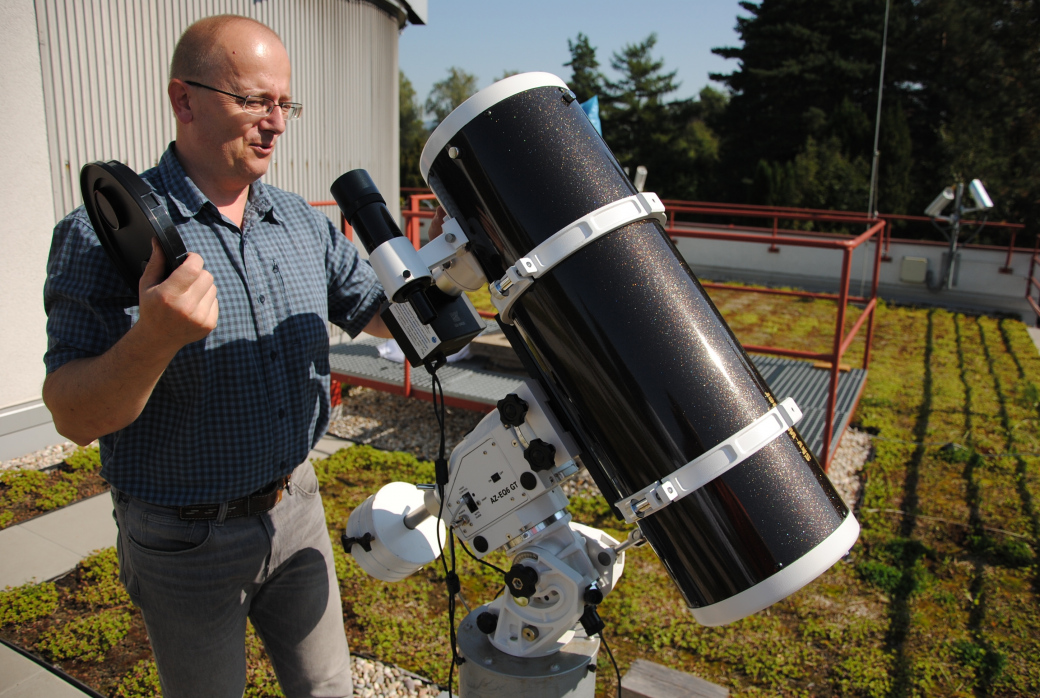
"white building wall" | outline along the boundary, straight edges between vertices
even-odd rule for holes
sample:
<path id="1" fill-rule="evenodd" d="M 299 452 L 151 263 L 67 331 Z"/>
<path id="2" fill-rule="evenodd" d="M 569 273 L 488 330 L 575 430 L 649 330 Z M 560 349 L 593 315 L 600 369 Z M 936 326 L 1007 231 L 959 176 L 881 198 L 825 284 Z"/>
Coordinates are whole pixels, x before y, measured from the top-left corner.
<path id="1" fill-rule="evenodd" d="M 0 54 L 0 93 L 8 96 L 6 136 L 0 148 L 0 209 L 3 213 L 3 223 L 0 227 L 0 460 L 19 455 L 20 443 L 52 443 L 59 439 L 40 400 L 40 390 L 45 373 L 42 357 L 46 347 L 45 316 L 41 299 L 51 231 L 55 221 L 35 11 L 31 0 L 0 2 L 0 24 L 3 28 L 4 47 Z"/>
<path id="2" fill-rule="evenodd" d="M 275 161 L 265 181 L 315 201 L 332 199 L 327 188 L 340 174 L 357 167 L 367 168 L 382 191 L 393 214 L 398 217 L 398 37 L 406 10 L 391 2 L 355 0 L 4 0 L 0 5 L 4 42 L 0 57 L 0 87 L 13 102 L 7 113 L 8 128 L 0 154 L 0 194 L 4 219 L 0 243 L 0 461 L 61 441 L 40 398 L 46 337 L 42 295 L 51 231 L 56 221 L 80 204 L 79 173 L 83 165 L 94 160 L 120 160 L 139 172 L 154 165 L 174 136 L 174 122 L 165 98 L 169 60 L 176 41 L 187 26 L 206 15 L 230 13 L 254 17 L 280 33 L 293 65 L 293 96 L 305 105 L 303 120 L 291 124 L 279 143 Z M 338 212 L 331 206 L 324 211 L 338 222 Z"/>

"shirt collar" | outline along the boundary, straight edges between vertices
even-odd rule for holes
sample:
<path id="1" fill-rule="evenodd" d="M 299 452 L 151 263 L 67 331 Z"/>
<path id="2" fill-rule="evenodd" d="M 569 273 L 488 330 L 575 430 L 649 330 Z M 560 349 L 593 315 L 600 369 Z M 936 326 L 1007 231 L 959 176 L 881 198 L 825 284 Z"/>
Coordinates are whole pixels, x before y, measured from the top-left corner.
<path id="1" fill-rule="evenodd" d="M 159 172 L 168 196 L 183 217 L 194 218 L 209 200 L 186 174 L 176 154 L 175 143 L 171 142 L 161 158 L 158 167 Z M 276 221 L 281 222 L 281 218 L 275 214 L 273 202 L 262 180 L 257 180 L 251 185 L 246 209 L 254 211 L 259 220 L 269 216 Z"/>

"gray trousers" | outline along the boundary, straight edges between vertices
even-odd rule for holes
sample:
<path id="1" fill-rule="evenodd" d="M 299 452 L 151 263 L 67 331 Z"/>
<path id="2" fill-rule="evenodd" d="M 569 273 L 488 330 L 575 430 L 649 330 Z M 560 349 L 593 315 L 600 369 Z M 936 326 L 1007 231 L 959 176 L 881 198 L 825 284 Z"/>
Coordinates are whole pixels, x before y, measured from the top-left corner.
<path id="1" fill-rule="evenodd" d="M 219 521 L 182 521 L 175 510 L 152 505 L 111 489 L 119 532 L 117 547 L 123 584 L 144 617 L 166 698 L 196 697 L 241 698 L 246 682 L 245 638 L 247 617 L 252 622 L 271 659 L 280 684 L 287 697 L 339 697 L 352 695 L 350 662 L 330 540 L 314 471 L 306 462 L 293 472 L 291 492 L 284 492 L 280 502 L 268 513 Z"/>

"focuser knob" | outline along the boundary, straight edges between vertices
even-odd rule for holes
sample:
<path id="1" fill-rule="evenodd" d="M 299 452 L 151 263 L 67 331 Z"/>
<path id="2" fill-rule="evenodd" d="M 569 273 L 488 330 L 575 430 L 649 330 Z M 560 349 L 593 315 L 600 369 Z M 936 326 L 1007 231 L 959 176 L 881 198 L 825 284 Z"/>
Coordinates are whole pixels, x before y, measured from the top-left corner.
<path id="1" fill-rule="evenodd" d="M 528 447 L 524 452 L 524 457 L 535 472 L 545 471 L 554 467 L 556 450 L 555 446 L 540 439 L 535 439 L 530 442 Z"/>
<path id="2" fill-rule="evenodd" d="M 527 599 L 534 595 L 538 581 L 538 572 L 533 568 L 520 564 L 514 564 L 505 576 L 505 583 L 511 595 L 515 598 L 521 597 Z"/>
<path id="3" fill-rule="evenodd" d="M 512 393 L 497 402 L 497 407 L 502 424 L 506 426 L 519 427 L 524 423 L 528 409 L 528 404 L 517 395 Z"/>

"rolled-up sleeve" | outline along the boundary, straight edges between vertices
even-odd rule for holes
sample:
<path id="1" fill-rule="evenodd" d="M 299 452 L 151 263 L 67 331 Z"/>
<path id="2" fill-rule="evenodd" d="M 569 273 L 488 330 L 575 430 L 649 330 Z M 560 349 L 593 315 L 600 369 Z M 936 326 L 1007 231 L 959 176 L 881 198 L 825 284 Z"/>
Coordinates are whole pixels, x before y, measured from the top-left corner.
<path id="1" fill-rule="evenodd" d="M 383 289 L 369 263 L 361 259 L 354 245 L 329 222 L 328 227 L 330 236 L 326 256 L 326 270 L 328 285 L 328 300 L 329 320 L 346 331 L 352 338 L 360 333 L 376 313 L 384 297 Z"/>
<path id="2" fill-rule="evenodd" d="M 46 370 L 49 374 L 71 360 L 103 354 L 130 329 L 136 315 L 137 300 L 104 251 L 91 226 L 85 210 L 81 207 L 70 214 L 55 227 L 47 266 L 47 276 L 44 288 L 44 305 L 47 316 L 48 347 L 44 357 Z"/>

